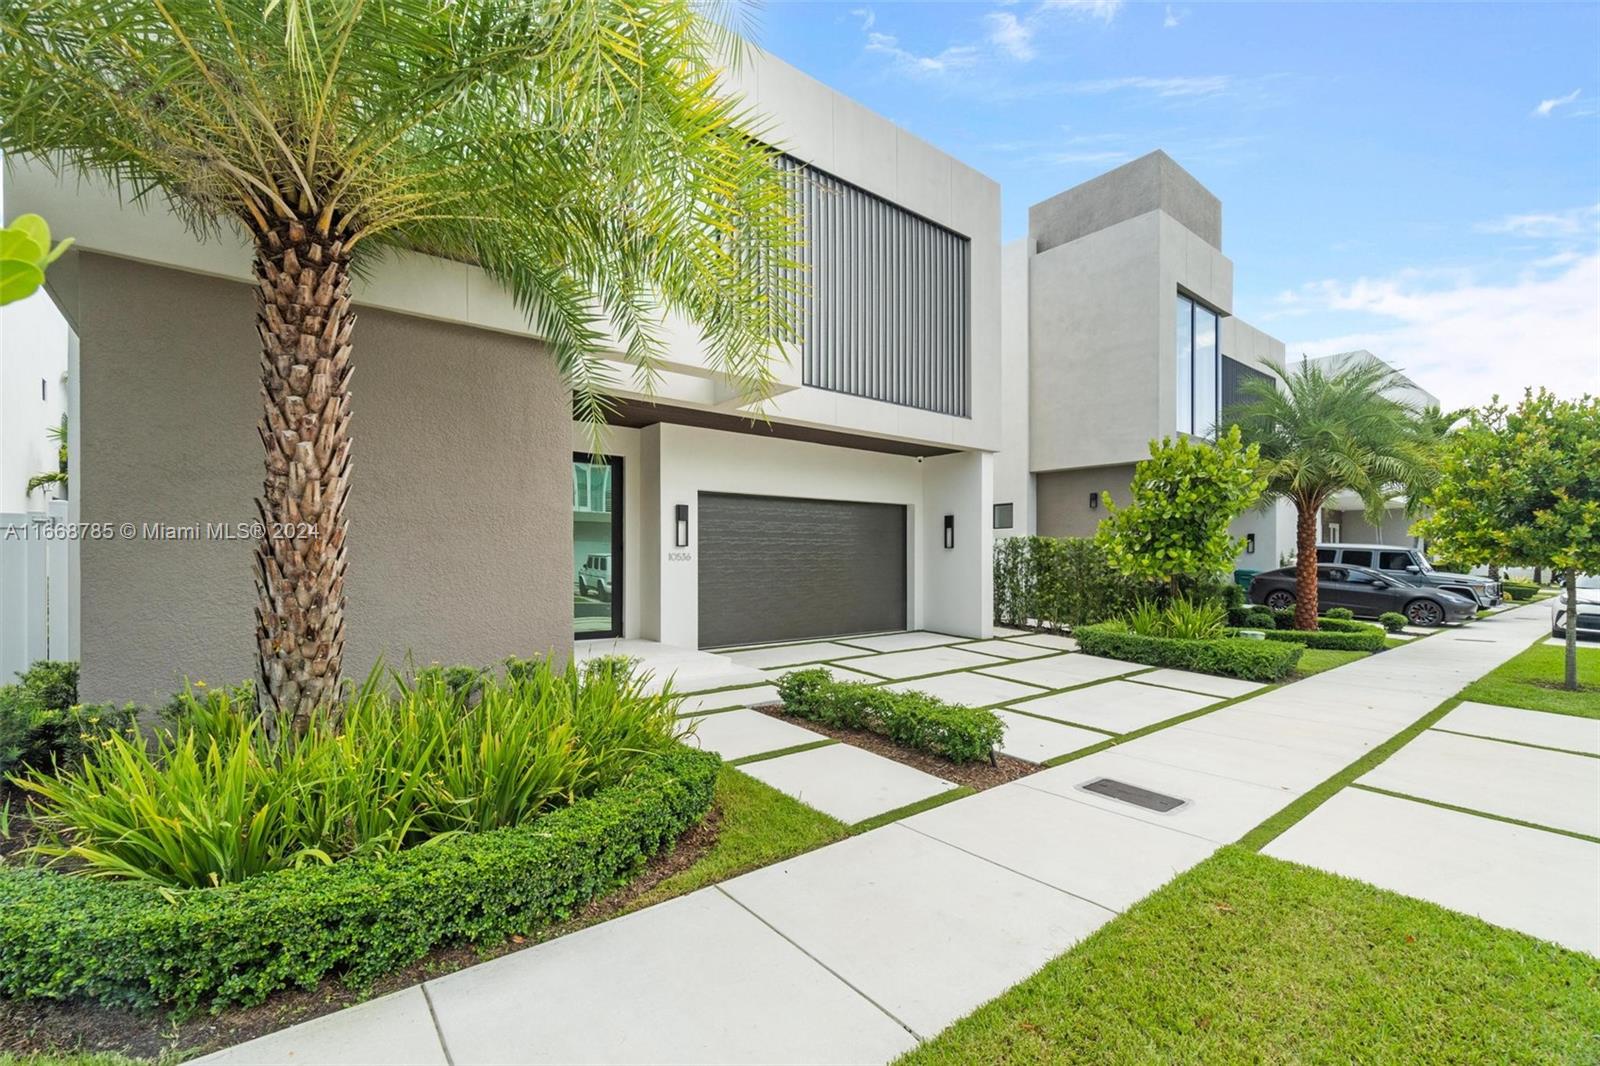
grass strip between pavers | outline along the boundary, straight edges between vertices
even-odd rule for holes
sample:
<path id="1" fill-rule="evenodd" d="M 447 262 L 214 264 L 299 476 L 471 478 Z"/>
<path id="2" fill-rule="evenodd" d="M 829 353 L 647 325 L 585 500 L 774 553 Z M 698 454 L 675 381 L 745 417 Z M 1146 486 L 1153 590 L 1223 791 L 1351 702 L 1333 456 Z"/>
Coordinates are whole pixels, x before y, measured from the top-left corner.
<path id="1" fill-rule="evenodd" d="M 1505 737 L 1434 726 L 1433 731 L 1527 748 L 1600 760 L 1600 754 L 1580 751 Z"/>
<path id="2" fill-rule="evenodd" d="M 1363 791 L 1409 801 L 1437 808 L 1521 827 L 1566 836 L 1600 845 L 1600 838 L 1579 832 L 1514 818 L 1474 808 L 1465 807 L 1421 796 L 1357 782 L 1348 787 Z"/>
<path id="3" fill-rule="evenodd" d="M 975 789 L 968 786 L 958 786 L 951 789 L 898 808 L 877 815 L 850 826 L 850 834 L 856 835 L 869 831 L 965 797 L 977 794 Z"/>
<path id="4" fill-rule="evenodd" d="M 727 765 L 737 767 L 770 760 L 798 753 L 834 745 L 842 742 L 834 738 L 824 738 L 817 741 L 807 742 L 768 752 L 760 753 L 733 760 L 728 760 Z"/>

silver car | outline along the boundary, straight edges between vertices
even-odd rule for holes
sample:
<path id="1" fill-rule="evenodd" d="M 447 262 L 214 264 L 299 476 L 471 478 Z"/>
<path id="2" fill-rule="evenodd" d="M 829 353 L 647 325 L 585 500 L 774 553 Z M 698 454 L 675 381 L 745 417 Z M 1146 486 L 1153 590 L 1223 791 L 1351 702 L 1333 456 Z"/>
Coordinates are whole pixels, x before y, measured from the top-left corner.
<path id="1" fill-rule="evenodd" d="M 1572 614 L 1576 614 L 1576 627 L 1579 640 L 1600 640 L 1600 575 L 1580 574 L 1577 579 L 1577 604 L 1575 612 L 1570 609 L 1565 588 L 1552 600 L 1551 613 L 1551 631 L 1553 636 L 1563 638 L 1566 634 L 1567 619 Z"/>

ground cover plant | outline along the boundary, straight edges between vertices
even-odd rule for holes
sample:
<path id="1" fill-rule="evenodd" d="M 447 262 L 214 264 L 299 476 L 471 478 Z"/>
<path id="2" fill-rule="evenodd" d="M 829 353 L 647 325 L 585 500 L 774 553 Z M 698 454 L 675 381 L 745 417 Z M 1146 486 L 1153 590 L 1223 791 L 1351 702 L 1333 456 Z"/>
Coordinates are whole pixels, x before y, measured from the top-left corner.
<path id="1" fill-rule="evenodd" d="M 899 692 L 864 683 L 833 680 L 827 669 L 814 668 L 787 673 L 777 682 L 785 713 L 825 725 L 873 731 L 909 748 L 938 754 L 958 764 L 992 759 L 1004 733 L 1004 725 L 992 711 L 951 704 L 920 692 Z"/>
<path id="2" fill-rule="evenodd" d="M 41 660 L 18 674 L 18 683 L 0 686 L 0 791 L 4 791 L 4 778 L 10 774 L 72 765 L 107 736 L 125 732 L 132 726 L 136 708 L 130 705 L 121 708 L 111 705 L 79 705 L 77 696 L 78 664 L 74 662 Z"/>
<path id="3" fill-rule="evenodd" d="M 1230 846 L 1151 895 L 1028 979 L 905 1056 L 901 1064 L 1130 1062 L 1211 1063 L 1310 1062 L 1455 1062 L 1570 1063 L 1594 1061 L 1600 1029 L 1600 961 L 1418 900 Z"/>
<path id="4" fill-rule="evenodd" d="M 1364 651 L 1334 650 L 1307 648 L 1301 656 L 1293 672 L 1294 677 L 1303 678 L 1365 658 L 1372 653 Z"/>
<path id="5" fill-rule="evenodd" d="M 1561 676 L 1566 650 L 1562 647 L 1541 642 L 1529 648 L 1468 686 L 1459 696 L 1465 700 L 1600 719 L 1600 646 L 1579 646 L 1576 650 L 1579 689 L 1572 692 L 1555 680 Z"/>

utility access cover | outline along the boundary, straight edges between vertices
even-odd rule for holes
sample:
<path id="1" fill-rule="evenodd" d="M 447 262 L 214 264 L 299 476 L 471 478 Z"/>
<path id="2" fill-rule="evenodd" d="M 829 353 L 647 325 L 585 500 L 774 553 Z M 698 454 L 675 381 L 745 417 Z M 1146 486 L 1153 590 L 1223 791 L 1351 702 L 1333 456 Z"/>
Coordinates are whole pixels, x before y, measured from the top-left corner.
<path id="1" fill-rule="evenodd" d="M 1155 792 L 1138 786 L 1108 778 L 1100 778 L 1080 786 L 1084 790 L 1154 811 L 1168 813 L 1186 804 L 1186 800 Z"/>

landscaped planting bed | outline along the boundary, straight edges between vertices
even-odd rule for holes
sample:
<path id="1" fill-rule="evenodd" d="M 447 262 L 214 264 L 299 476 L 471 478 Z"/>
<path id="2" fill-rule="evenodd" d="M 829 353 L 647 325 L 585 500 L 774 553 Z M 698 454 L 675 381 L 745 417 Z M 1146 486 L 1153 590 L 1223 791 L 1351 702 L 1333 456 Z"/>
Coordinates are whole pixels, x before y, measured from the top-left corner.
<path id="1" fill-rule="evenodd" d="M 1290 674 L 1300 658 L 1301 648 L 1294 644 L 1227 637 L 1199 640 L 1143 635 L 1131 631 L 1124 625 L 1112 623 L 1078 628 L 1075 633 L 1083 653 L 1153 666 L 1180 669 L 1263 682 L 1281 681 Z"/>

